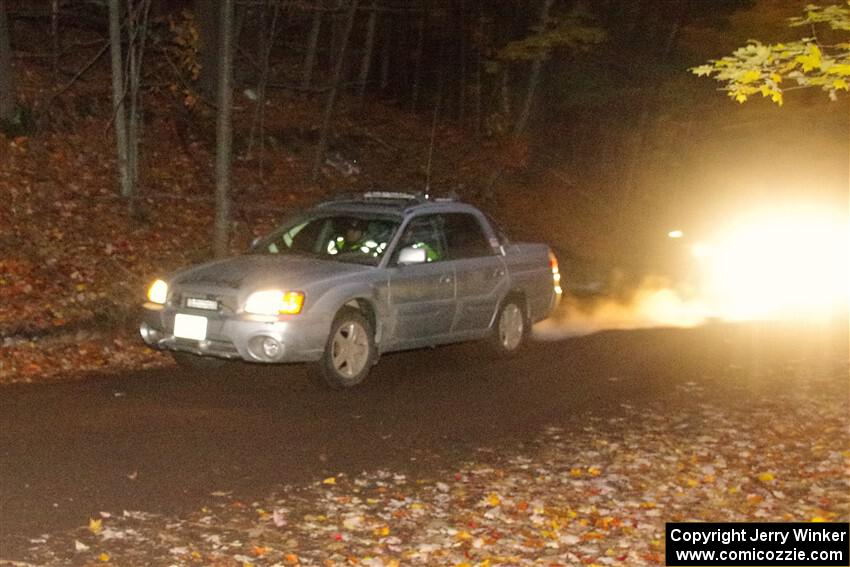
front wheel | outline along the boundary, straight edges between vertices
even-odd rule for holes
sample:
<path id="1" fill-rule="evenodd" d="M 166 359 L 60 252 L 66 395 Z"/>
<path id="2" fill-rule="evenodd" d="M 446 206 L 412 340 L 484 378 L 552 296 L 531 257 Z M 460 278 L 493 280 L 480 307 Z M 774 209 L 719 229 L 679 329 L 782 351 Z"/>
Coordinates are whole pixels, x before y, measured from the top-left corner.
<path id="1" fill-rule="evenodd" d="M 365 380 L 375 360 L 376 350 L 372 328 L 368 321 L 359 310 L 345 306 L 337 315 L 332 325 L 324 353 L 319 363 L 319 375 L 327 386 L 336 389 L 352 387 Z"/>
<path id="2" fill-rule="evenodd" d="M 512 356 L 520 350 L 526 341 L 529 329 L 522 302 L 515 298 L 509 298 L 502 304 L 497 315 L 490 340 L 491 345 L 497 355 L 508 357 Z"/>

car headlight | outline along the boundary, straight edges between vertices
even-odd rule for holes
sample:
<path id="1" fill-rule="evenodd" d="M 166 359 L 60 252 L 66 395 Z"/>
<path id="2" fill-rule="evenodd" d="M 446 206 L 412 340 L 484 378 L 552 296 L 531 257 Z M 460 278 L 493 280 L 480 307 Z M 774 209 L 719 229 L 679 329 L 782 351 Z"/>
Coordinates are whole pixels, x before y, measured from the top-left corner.
<path id="1" fill-rule="evenodd" d="M 162 305 L 166 303 L 168 290 L 168 284 L 164 281 L 160 279 L 156 279 L 151 285 L 148 290 L 147 297 L 150 302 Z"/>
<path id="2" fill-rule="evenodd" d="M 279 290 L 265 290 L 255 292 L 250 295 L 245 302 L 244 311 L 250 313 L 263 315 L 296 314 L 300 313 L 304 300 L 304 294 L 301 292 L 286 292 Z"/>

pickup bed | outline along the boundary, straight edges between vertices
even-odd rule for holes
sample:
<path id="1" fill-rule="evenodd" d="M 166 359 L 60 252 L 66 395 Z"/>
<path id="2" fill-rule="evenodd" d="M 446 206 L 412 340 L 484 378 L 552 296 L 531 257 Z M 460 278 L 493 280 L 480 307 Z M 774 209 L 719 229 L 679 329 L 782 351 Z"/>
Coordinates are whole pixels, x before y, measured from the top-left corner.
<path id="1" fill-rule="evenodd" d="M 561 292 L 557 260 L 547 245 L 511 242 L 481 211 L 470 205 L 446 199 L 430 199 L 402 193 L 368 193 L 362 196 L 325 202 L 290 220 L 264 238 L 257 240 L 247 254 L 187 268 L 155 281 L 150 287 L 140 328 L 142 338 L 152 347 L 172 351 L 179 363 L 206 368 L 229 358 L 265 363 L 316 362 L 318 374 L 328 386 L 339 388 L 353 386 L 364 380 L 381 353 L 486 338 L 496 353 L 509 356 L 518 351 L 527 338 L 532 324 L 547 317 L 558 303 Z"/>

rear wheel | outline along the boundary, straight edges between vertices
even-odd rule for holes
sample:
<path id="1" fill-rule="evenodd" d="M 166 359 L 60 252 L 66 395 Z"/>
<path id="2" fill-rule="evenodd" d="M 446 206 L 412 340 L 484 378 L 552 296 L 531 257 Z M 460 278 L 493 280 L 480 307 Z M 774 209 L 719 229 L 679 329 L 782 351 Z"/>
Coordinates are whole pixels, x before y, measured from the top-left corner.
<path id="1" fill-rule="evenodd" d="M 517 298 L 508 298 L 501 306 L 495 322 L 490 340 L 491 345 L 498 355 L 509 357 L 520 351 L 527 339 L 529 328 L 525 314 L 523 302 Z"/>
<path id="2" fill-rule="evenodd" d="M 227 362 L 226 360 L 214 357 L 197 355 L 185 352 L 171 352 L 172 356 L 178 365 L 184 368 L 195 371 L 212 371 L 222 368 Z"/>
<path id="3" fill-rule="evenodd" d="M 375 360 L 376 354 L 373 331 L 368 321 L 359 310 L 345 306 L 337 315 L 332 325 L 323 357 L 319 362 L 319 375 L 327 386 L 336 389 L 352 387 L 362 382 L 367 376 Z"/>

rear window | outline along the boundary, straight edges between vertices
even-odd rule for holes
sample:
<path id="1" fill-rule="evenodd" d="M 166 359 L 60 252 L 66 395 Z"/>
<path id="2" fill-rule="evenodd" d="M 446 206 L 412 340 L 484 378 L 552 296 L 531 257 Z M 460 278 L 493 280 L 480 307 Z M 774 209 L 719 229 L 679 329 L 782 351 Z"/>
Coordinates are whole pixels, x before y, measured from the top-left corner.
<path id="1" fill-rule="evenodd" d="M 493 255 L 494 251 L 485 235 L 480 223 L 475 216 L 464 213 L 451 213 L 443 215 L 443 225 L 449 256 L 453 259 L 459 259 L 489 256 Z"/>

